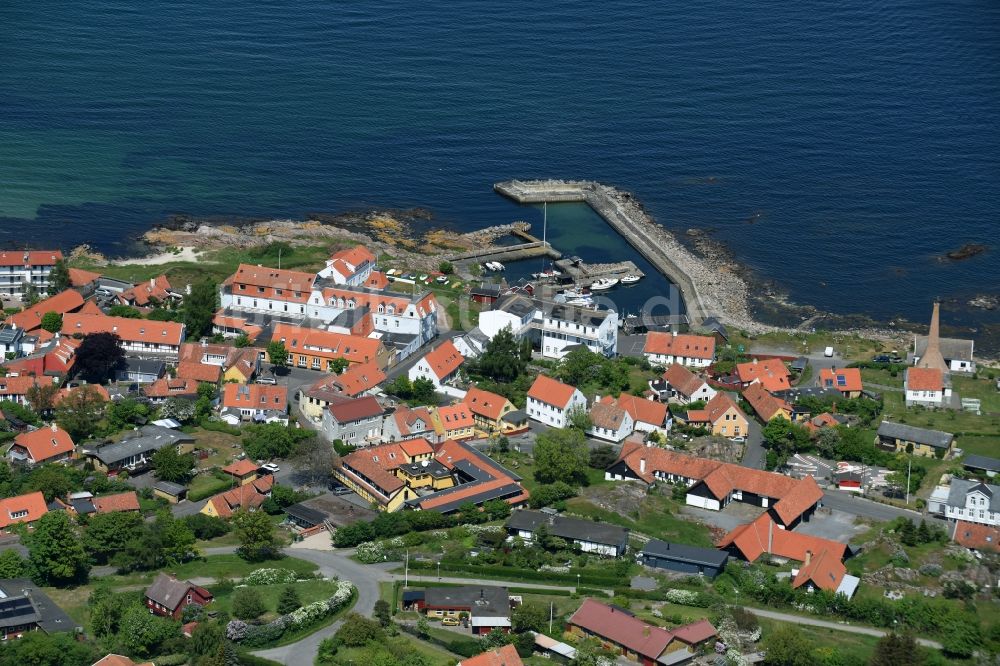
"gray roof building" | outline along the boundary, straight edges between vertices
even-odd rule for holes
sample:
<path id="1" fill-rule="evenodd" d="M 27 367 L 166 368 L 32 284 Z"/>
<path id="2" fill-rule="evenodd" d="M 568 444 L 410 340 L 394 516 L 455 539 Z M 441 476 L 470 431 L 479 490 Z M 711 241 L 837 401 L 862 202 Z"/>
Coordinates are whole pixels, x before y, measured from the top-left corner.
<path id="1" fill-rule="evenodd" d="M 996 486 L 980 482 L 958 479 L 952 479 L 947 504 L 952 507 L 966 507 L 966 496 L 972 492 L 979 492 L 989 498 L 989 512 L 1000 512 L 1000 486 Z"/>
<path id="2" fill-rule="evenodd" d="M 513 512 L 505 524 L 506 529 L 513 534 L 520 532 L 536 533 L 543 524 L 551 535 L 575 542 L 585 542 L 612 547 L 623 552 L 627 545 L 629 532 L 627 528 L 589 520 L 558 515 L 552 515 L 545 512 L 521 509 Z"/>
<path id="3" fill-rule="evenodd" d="M 945 432 L 920 428 L 904 424 L 900 424 L 887 421 L 883 421 L 879 426 L 877 433 L 880 438 L 886 438 L 915 443 L 937 448 L 947 449 L 952 443 L 955 435 Z"/>
<path id="4" fill-rule="evenodd" d="M 435 587 L 427 588 L 424 593 L 424 601 L 426 608 L 434 610 L 467 610 L 471 615 L 502 616 L 507 617 L 510 612 L 509 594 L 506 587 L 467 585 L 455 587 Z"/>
<path id="5" fill-rule="evenodd" d="M 6 638 L 7 631 L 21 627 L 34 625 L 46 633 L 73 631 L 78 628 L 75 622 L 43 592 L 28 579 L 19 578 L 0 580 L 0 633 Z"/>
<path id="6" fill-rule="evenodd" d="M 971 362 L 974 356 L 974 340 L 947 338 L 941 337 L 939 340 L 939 347 L 942 357 L 948 361 L 955 360 Z M 928 336 L 915 336 L 914 341 L 914 356 L 918 358 L 922 358 L 926 352 L 928 340 Z"/>
<path id="7" fill-rule="evenodd" d="M 968 454 L 963 461 L 963 467 L 968 470 L 977 471 L 996 472 L 1000 472 L 1000 460 L 990 457 L 973 454 Z"/>
<path id="8" fill-rule="evenodd" d="M 651 539 L 643 548 L 640 554 L 643 558 L 654 557 L 716 568 L 723 568 L 730 554 L 726 551 L 717 549 L 697 547 L 684 544 L 669 543 L 658 539 Z"/>
<path id="9" fill-rule="evenodd" d="M 112 466 L 131 457 L 151 453 L 167 446 L 194 441 L 194 436 L 183 432 L 158 426 L 148 425 L 143 427 L 131 436 L 127 436 L 122 441 L 104 446 L 91 450 L 84 450 L 85 455 L 93 456 L 106 465 Z"/>

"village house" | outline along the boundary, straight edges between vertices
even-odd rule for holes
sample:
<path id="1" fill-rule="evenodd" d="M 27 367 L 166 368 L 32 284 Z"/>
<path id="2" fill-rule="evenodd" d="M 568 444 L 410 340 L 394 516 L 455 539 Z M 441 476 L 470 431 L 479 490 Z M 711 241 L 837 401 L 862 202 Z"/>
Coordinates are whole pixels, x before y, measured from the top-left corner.
<path id="1" fill-rule="evenodd" d="M 969 480 L 951 478 L 947 500 L 941 504 L 944 517 L 951 521 L 959 520 L 971 523 L 976 523 L 993 526 L 1000 526 L 1000 486 Z"/>
<path id="2" fill-rule="evenodd" d="M 170 503 L 175 504 L 186 498 L 187 492 L 187 488 L 182 485 L 170 482 L 162 481 L 157 481 L 153 486 L 153 492 L 154 496 L 164 499 Z"/>
<path id="3" fill-rule="evenodd" d="M 28 405 L 27 395 L 32 387 L 52 384 L 56 383 L 55 378 L 51 377 L 23 376 L 8 376 L 6 377 L 0 377 L 0 401 L 10 401 L 22 405 Z"/>
<path id="4" fill-rule="evenodd" d="M 172 378 L 166 376 L 158 379 L 148 386 L 142 389 L 143 394 L 154 404 L 161 404 L 172 398 L 197 399 L 199 382 L 191 379 L 183 378 Z"/>
<path id="5" fill-rule="evenodd" d="M 579 638 L 593 637 L 599 641 L 603 647 L 643 666 L 655 666 L 659 664 L 682 664 L 696 657 L 704 647 L 714 644 L 717 634 L 716 629 L 705 619 L 670 630 L 643 622 L 627 610 L 587 598 L 567 621 L 567 630 Z"/>
<path id="6" fill-rule="evenodd" d="M 12 497 L 0 499 L 0 534 L 10 534 L 14 525 L 25 524 L 30 528 L 35 522 L 48 512 L 46 501 L 42 492 L 38 491 Z"/>
<path id="7" fill-rule="evenodd" d="M 758 382 L 754 382 L 744 390 L 742 396 L 753 409 L 762 422 L 767 423 L 776 418 L 782 418 L 792 422 L 794 410 L 792 406 L 771 394 Z"/>
<path id="8" fill-rule="evenodd" d="M 1000 459 L 973 454 L 967 454 L 962 461 L 963 469 L 979 477 L 987 477 L 991 478 L 997 475 L 1000 470 Z"/>
<path id="9" fill-rule="evenodd" d="M 14 579 L 0 579 L 0 640 L 4 641 L 20 639 L 29 632 L 40 631 L 46 634 L 83 631 L 81 627 L 74 621 L 39 588 L 28 578 L 16 578 Z"/>
<path id="10" fill-rule="evenodd" d="M 755 382 L 759 382 L 769 393 L 790 389 L 790 374 L 786 366 L 780 359 L 773 358 L 762 360 L 754 359 L 750 362 L 736 364 L 736 376 L 741 388 L 746 388 Z"/>
<path id="11" fill-rule="evenodd" d="M 134 357 L 126 357 L 115 367 L 115 377 L 117 381 L 142 384 L 152 384 L 165 375 L 166 371 L 166 365 L 163 360 Z"/>
<path id="12" fill-rule="evenodd" d="M 502 288 L 500 284 L 493 282 L 479 282 L 478 284 L 471 287 L 469 293 L 471 299 L 475 302 L 484 305 L 492 305 L 501 298 Z"/>
<path id="13" fill-rule="evenodd" d="M 822 368 L 819 372 L 819 384 L 821 387 L 834 389 L 841 393 L 845 398 L 855 399 L 861 396 L 863 389 L 861 373 L 859 368 Z"/>
<path id="14" fill-rule="evenodd" d="M 25 353 L 22 347 L 22 343 L 25 337 L 25 333 L 23 329 L 7 325 L 0 326 L 0 359 L 13 359 Z"/>
<path id="15" fill-rule="evenodd" d="M 340 375 L 332 374 L 322 376 L 310 385 L 301 389 L 299 393 L 298 405 L 301 412 L 314 421 L 321 422 L 324 413 L 330 405 L 374 394 L 377 388 L 386 378 L 386 374 L 373 363 L 363 363 L 350 366 Z"/>
<path id="16" fill-rule="evenodd" d="M 97 287 L 97 282 L 102 278 L 101 274 L 83 269 L 70 267 L 68 271 L 71 286 L 81 292 L 84 296 L 88 296 L 94 292 Z"/>
<path id="17" fill-rule="evenodd" d="M 259 468 L 257 464 L 250 459 L 244 458 L 227 465 L 221 469 L 222 473 L 232 477 L 235 483 L 242 485 L 255 481 L 259 476 Z"/>
<path id="18" fill-rule="evenodd" d="M 651 484 L 661 482 L 687 485 L 686 504 L 710 510 L 720 511 L 733 500 L 766 508 L 780 525 L 789 528 L 809 519 L 822 497 L 822 491 L 811 476 L 796 480 L 782 474 L 746 468 L 736 465 L 687 455 L 653 446 L 647 446 L 631 438 L 624 443 L 618 459 L 605 473 L 606 480 L 631 480 Z"/>
<path id="19" fill-rule="evenodd" d="M 177 376 L 215 383 L 221 380 L 226 382 L 249 383 L 260 371 L 260 362 L 264 350 L 252 347 L 239 348 L 227 345 L 209 343 L 203 340 L 199 343 L 185 343 L 180 350 Z"/>
<path id="20" fill-rule="evenodd" d="M 188 581 L 183 581 L 164 573 L 159 573 L 154 581 L 145 591 L 146 606 L 152 614 L 168 617 L 175 620 L 180 619 L 184 606 L 193 605 L 205 606 L 213 600 L 213 595 L 207 590 Z"/>
<path id="21" fill-rule="evenodd" d="M 541 317 L 540 302 L 524 296 L 511 296 L 505 298 L 493 308 L 479 313 L 477 328 L 487 341 L 491 341 L 497 334 L 506 329 L 518 340 L 530 335 L 536 324 L 536 317 L 539 323 Z"/>
<path id="22" fill-rule="evenodd" d="M 18 299 L 23 299 L 28 284 L 38 293 L 44 294 L 49 293 L 50 287 L 49 275 L 57 262 L 64 258 L 59 250 L 26 251 L 9 250 L 0 253 L 0 296 Z"/>
<path id="23" fill-rule="evenodd" d="M 49 426 L 44 426 L 36 430 L 18 434 L 7 453 L 8 460 L 17 463 L 25 463 L 31 465 L 68 460 L 73 456 L 75 444 L 69 434 L 54 423 Z"/>
<path id="24" fill-rule="evenodd" d="M 223 388 L 221 407 L 222 413 L 235 416 L 237 420 L 251 420 L 259 422 L 287 422 L 288 410 L 287 386 L 277 385 L 251 384 L 226 384 Z"/>
<path id="25" fill-rule="evenodd" d="M 926 457 L 936 457 L 940 459 L 950 457 L 954 451 L 954 435 L 946 432 L 926 429 L 913 426 L 886 421 L 882 421 L 878 428 L 875 440 L 876 445 L 885 450 L 900 453 L 909 453 Z"/>
<path id="26" fill-rule="evenodd" d="M 352 363 L 363 363 L 374 362 L 382 370 L 392 363 L 392 356 L 379 339 L 362 337 L 300 327 L 289 324 L 279 323 L 273 326 L 272 342 L 282 342 L 288 353 L 288 365 L 325 372 L 331 372 L 333 360 L 344 359 Z"/>
<path id="27" fill-rule="evenodd" d="M 451 587 L 430 587 L 425 589 L 422 596 L 410 601 L 416 608 L 430 618 L 453 618 L 468 617 L 472 633 L 476 635 L 485 635 L 496 629 L 509 634 L 511 626 L 510 616 L 511 610 L 508 590 L 504 587 L 473 585 Z"/>
<path id="28" fill-rule="evenodd" d="M 513 421 L 505 417 L 517 410 L 511 401 L 506 398 L 495 393 L 471 386 L 462 401 L 472 413 L 477 428 L 488 436 L 499 433 L 507 434 L 519 429 L 517 419 Z M 526 415 L 522 422 L 527 420 Z"/>
<path id="29" fill-rule="evenodd" d="M 436 390 L 441 390 L 444 385 L 452 383 L 458 378 L 458 372 L 465 359 L 450 340 L 446 340 L 429 352 L 408 370 L 408 376 L 411 382 L 420 379 L 430 380 Z"/>
<path id="30" fill-rule="evenodd" d="M 376 256 L 363 245 L 357 246 L 339 251 L 330 256 L 326 261 L 326 267 L 318 272 L 318 276 L 332 280 L 335 284 L 344 285 L 360 286 L 364 284 L 371 274 L 376 264 Z"/>
<path id="31" fill-rule="evenodd" d="M 674 402 L 682 405 L 697 401 L 708 401 L 715 397 L 717 391 L 709 385 L 705 379 L 695 374 L 678 362 L 667 366 L 665 371 L 661 377 L 650 382 L 650 387 L 657 399 L 663 402 Z"/>
<path id="32" fill-rule="evenodd" d="M 530 418 L 552 427 L 563 428 L 569 424 L 570 415 L 577 411 L 586 411 L 587 405 L 586 397 L 577 389 L 540 373 L 535 379 L 527 394 L 526 410 Z"/>
<path id="33" fill-rule="evenodd" d="M 472 412 L 466 404 L 461 402 L 451 405 L 432 408 L 430 412 L 435 431 L 442 440 L 451 439 L 458 441 L 474 438 L 476 422 Z"/>
<path id="34" fill-rule="evenodd" d="M 53 502 L 72 514 L 84 516 L 124 512 L 140 512 L 140 506 L 137 493 L 132 491 L 96 497 L 90 492 L 83 491 L 69 494 L 65 502 L 58 497 Z"/>
<path id="35" fill-rule="evenodd" d="M 388 442 L 419 438 L 423 438 L 433 442 L 437 442 L 437 436 L 429 410 L 425 407 L 411 408 L 405 405 L 399 405 L 392 414 L 386 417 L 383 424 L 383 439 Z"/>
<path id="36" fill-rule="evenodd" d="M 666 405 L 660 402 L 636 396 L 623 392 L 614 402 L 620 408 L 625 410 L 633 422 L 634 430 L 647 433 L 656 432 L 664 433 L 669 432 L 670 427 L 669 414 Z M 609 401 L 611 397 L 604 397 L 602 401 Z"/>
<path id="37" fill-rule="evenodd" d="M 495 649 L 492 649 L 459 662 L 456 666 L 524 666 L 524 662 L 518 654 L 517 650 L 513 644 L 507 644 Z"/>
<path id="38" fill-rule="evenodd" d="M 983 524 L 958 520 L 954 523 L 951 533 L 951 537 L 954 542 L 966 548 L 982 552 L 990 552 L 995 553 L 1000 552 L 1000 528 Z"/>
<path id="39" fill-rule="evenodd" d="M 974 340 L 939 337 L 938 341 L 939 349 L 948 370 L 954 373 L 973 374 L 976 370 L 976 363 L 974 357 Z M 926 354 L 929 336 L 914 336 L 913 352 L 913 363 L 917 365 Z"/>
<path id="40" fill-rule="evenodd" d="M 150 456 L 156 451 L 167 446 L 178 446 L 194 441 L 194 436 L 180 431 L 154 425 L 146 425 L 137 431 L 125 434 L 119 442 L 92 449 L 84 449 L 82 453 L 86 460 L 91 463 L 97 472 L 114 475 L 123 469 L 131 473 L 148 467 Z"/>
<path id="41" fill-rule="evenodd" d="M 19 312 L 8 317 L 5 323 L 10 326 L 28 332 L 38 331 L 41 327 L 42 319 L 46 313 L 51 312 L 62 315 L 80 310 L 84 304 L 84 299 L 79 292 L 69 289 L 41 301 Z"/>
<path id="42" fill-rule="evenodd" d="M 183 299 L 183 293 L 173 289 L 165 275 L 161 275 L 144 282 L 140 283 L 129 289 L 123 291 L 116 296 L 121 304 L 141 308 L 154 307 L 158 305 L 166 306 L 172 302 L 176 303 Z"/>
<path id="43" fill-rule="evenodd" d="M 380 441 L 383 434 L 383 425 L 385 410 L 379 401 L 370 395 L 358 398 L 332 402 L 323 413 L 320 429 L 326 441 L 342 440 L 346 444 L 356 446 L 367 446 Z"/>
<path id="44" fill-rule="evenodd" d="M 606 397 L 605 401 L 597 400 L 591 407 L 589 415 L 591 425 L 586 432 L 594 437 L 616 443 L 620 442 L 633 433 L 635 423 L 632 416 L 615 402 L 613 398 Z"/>
<path id="45" fill-rule="evenodd" d="M 937 408 L 948 406 L 951 402 L 952 396 L 952 389 L 950 379 L 940 370 L 936 368 L 927 368 L 913 367 L 906 370 L 904 379 L 905 401 L 907 407 L 918 406 Z"/>
<path id="46" fill-rule="evenodd" d="M 728 552 L 716 549 L 697 547 L 684 544 L 671 543 L 656 539 L 650 539 L 638 554 L 637 559 L 640 564 L 653 568 L 687 574 L 693 574 L 706 576 L 711 579 L 722 573 L 729 558 Z"/>
<path id="47" fill-rule="evenodd" d="M 96 333 L 114 333 L 119 337 L 122 349 L 128 353 L 155 354 L 163 355 L 176 360 L 185 337 L 185 324 L 174 322 L 166 322 L 89 314 L 70 313 L 63 316 L 62 334 L 67 336 L 80 335 L 84 336 Z"/>
<path id="48" fill-rule="evenodd" d="M 270 475 L 258 477 L 249 482 L 213 496 L 208 500 L 200 512 L 205 515 L 227 519 L 232 517 L 237 511 L 242 510 L 252 512 L 259 508 L 269 497 L 274 484 L 274 476 Z"/>
<path id="49" fill-rule="evenodd" d="M 505 524 L 505 528 L 510 536 L 520 538 L 528 542 L 532 542 L 540 528 L 544 527 L 548 535 L 566 540 L 579 548 L 582 552 L 617 558 L 625 555 L 628 549 L 629 529 L 589 520 L 551 514 L 546 512 L 523 509 L 513 511 Z"/>
<path id="50" fill-rule="evenodd" d="M 40 345 L 26 356 L 4 363 L 8 376 L 42 376 L 55 378 L 61 382 L 71 374 L 76 362 L 76 352 L 83 341 L 63 336 L 56 336 Z"/>
<path id="51" fill-rule="evenodd" d="M 749 419 L 727 393 L 720 392 L 707 403 L 703 409 L 695 410 L 690 410 L 677 417 L 691 427 L 703 427 L 713 435 L 729 438 L 743 438 L 749 433 Z"/>
<path id="52" fill-rule="evenodd" d="M 683 366 L 705 368 L 713 363 L 715 355 L 715 346 L 716 342 L 714 337 L 689 334 L 678 334 L 675 330 L 669 333 L 656 331 L 651 331 L 647 335 L 643 351 L 645 357 L 652 365 L 665 366 L 676 363 Z"/>

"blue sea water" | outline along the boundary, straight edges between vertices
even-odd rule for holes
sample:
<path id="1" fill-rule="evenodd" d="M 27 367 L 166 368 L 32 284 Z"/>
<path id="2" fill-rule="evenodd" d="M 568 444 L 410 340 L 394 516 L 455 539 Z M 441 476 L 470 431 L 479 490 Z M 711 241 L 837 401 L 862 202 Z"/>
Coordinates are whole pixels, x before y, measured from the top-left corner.
<path id="1" fill-rule="evenodd" d="M 540 209 L 519 209 L 491 192 L 492 182 L 513 177 L 595 178 L 633 190 L 660 222 L 673 229 L 704 228 L 731 246 L 740 261 L 786 288 L 793 299 L 837 312 L 925 320 L 931 297 L 959 298 L 1000 289 L 1000 244 L 996 244 L 1000 194 L 1000 4 L 986 0 L 842 0 L 838 2 L 637 2 L 481 2 L 442 0 L 332 3 L 307 0 L 184 2 L 67 1 L 0 3 L 0 244 L 90 244 L 111 254 L 126 252 L 133 237 L 171 213 L 291 217 L 375 206 L 431 208 L 436 224 L 467 229 L 524 218 L 540 223 Z M 552 215 L 562 250 L 625 258 L 629 251 L 585 211 Z M 972 240 L 998 245 L 993 251 L 961 263 L 938 263 L 933 257 Z M 997 322 L 997 315 L 955 309 L 946 316 L 966 324 Z"/>

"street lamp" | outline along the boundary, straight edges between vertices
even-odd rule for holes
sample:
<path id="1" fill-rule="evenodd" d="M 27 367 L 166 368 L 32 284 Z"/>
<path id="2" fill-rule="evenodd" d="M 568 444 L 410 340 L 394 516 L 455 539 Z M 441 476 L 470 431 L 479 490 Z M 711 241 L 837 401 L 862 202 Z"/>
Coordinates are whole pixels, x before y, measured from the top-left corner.
<path id="1" fill-rule="evenodd" d="M 437 573 L 439 581 L 441 580 L 440 568 L 441 564 L 440 559 L 437 563 Z"/>

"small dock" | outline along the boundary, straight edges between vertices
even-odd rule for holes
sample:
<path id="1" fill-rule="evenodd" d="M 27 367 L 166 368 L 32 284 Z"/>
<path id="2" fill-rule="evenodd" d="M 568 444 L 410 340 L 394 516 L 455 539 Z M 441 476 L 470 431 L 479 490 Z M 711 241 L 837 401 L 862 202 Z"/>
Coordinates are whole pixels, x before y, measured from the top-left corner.
<path id="1" fill-rule="evenodd" d="M 597 279 L 606 278 L 620 279 L 626 275 L 634 274 L 640 277 L 645 277 L 644 273 L 631 261 L 620 262 L 612 264 L 586 264 L 577 257 L 560 259 L 554 263 L 555 267 L 565 275 L 571 277 L 574 281 L 582 286 L 588 286 Z"/>
<path id="2" fill-rule="evenodd" d="M 547 256 L 558 260 L 562 255 L 549 244 L 541 241 L 536 241 L 510 246 L 493 246 L 449 256 L 447 260 L 452 263 L 473 261 L 480 263 L 487 261 L 516 261 L 536 257 Z"/>

